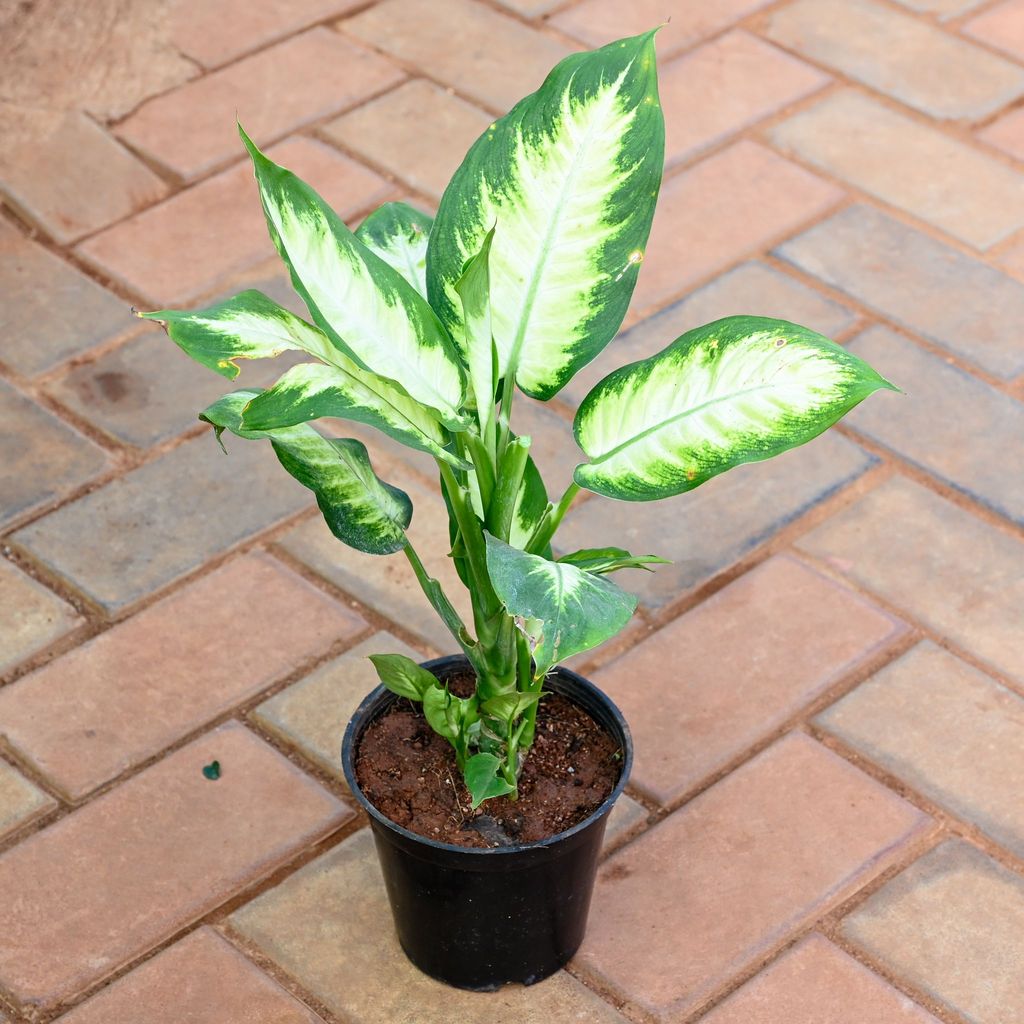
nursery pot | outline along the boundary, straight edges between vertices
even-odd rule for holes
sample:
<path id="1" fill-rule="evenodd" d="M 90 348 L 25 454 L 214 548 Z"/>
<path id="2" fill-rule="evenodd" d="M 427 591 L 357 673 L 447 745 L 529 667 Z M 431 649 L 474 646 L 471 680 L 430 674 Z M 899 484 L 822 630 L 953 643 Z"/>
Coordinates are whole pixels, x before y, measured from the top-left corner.
<path id="1" fill-rule="evenodd" d="M 627 782 L 632 762 L 632 740 L 623 716 L 607 696 L 586 679 L 563 667 L 549 674 L 544 688 L 567 697 L 591 715 L 617 741 L 622 753 L 621 774 L 611 794 L 587 819 L 547 840 L 485 849 L 469 848 L 432 840 L 397 825 L 373 806 L 360 789 L 355 774 L 355 752 L 366 727 L 398 698 L 380 685 L 359 706 L 347 728 L 342 747 L 343 771 L 353 794 L 368 814 L 401 946 L 411 961 L 426 974 L 458 988 L 489 992 L 510 981 L 530 985 L 554 973 L 573 957 L 584 937 L 590 901 L 608 815 Z M 442 679 L 471 668 L 462 655 L 425 661 L 424 667 Z"/>

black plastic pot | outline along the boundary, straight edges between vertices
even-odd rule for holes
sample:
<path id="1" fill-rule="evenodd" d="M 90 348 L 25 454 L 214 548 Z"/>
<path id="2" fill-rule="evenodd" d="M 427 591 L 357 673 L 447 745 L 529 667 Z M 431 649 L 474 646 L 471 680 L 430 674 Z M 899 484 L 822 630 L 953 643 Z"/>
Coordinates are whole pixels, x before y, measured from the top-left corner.
<path id="1" fill-rule="evenodd" d="M 583 708 L 615 738 L 622 750 L 622 773 L 612 793 L 586 820 L 546 841 L 484 849 L 468 848 L 430 840 L 396 824 L 371 805 L 357 784 L 354 767 L 355 752 L 365 728 L 397 698 L 381 685 L 362 702 L 347 728 L 342 747 L 342 763 L 348 785 L 369 816 L 400 943 L 410 960 L 428 975 L 458 988 L 489 992 L 509 982 L 533 984 L 555 972 L 573 957 L 584 937 L 592 890 L 608 814 L 627 782 L 632 763 L 632 741 L 624 718 L 609 698 L 585 678 L 560 667 L 547 678 L 546 690 L 564 695 Z M 462 655 L 426 661 L 423 665 L 442 680 L 470 667 Z"/>

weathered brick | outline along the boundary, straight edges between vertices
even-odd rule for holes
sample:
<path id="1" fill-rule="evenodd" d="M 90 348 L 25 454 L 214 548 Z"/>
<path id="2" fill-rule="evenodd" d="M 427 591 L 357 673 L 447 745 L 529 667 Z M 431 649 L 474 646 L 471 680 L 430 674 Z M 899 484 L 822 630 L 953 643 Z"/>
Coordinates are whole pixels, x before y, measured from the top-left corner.
<path id="1" fill-rule="evenodd" d="M 445 89 L 423 79 L 416 79 L 340 117 L 322 128 L 320 133 L 399 177 L 412 188 L 437 201 L 469 148 L 493 120 L 491 116 Z"/>
<path id="2" fill-rule="evenodd" d="M 798 0 L 772 12 L 766 19 L 764 33 L 774 41 L 835 69 L 934 118 L 979 120 L 1024 94 L 1024 69 L 910 14 L 905 14 L 874 0 Z M 878 40 L 885 40 L 885 47 L 879 47 Z"/>
<path id="3" fill-rule="evenodd" d="M 1024 778 L 1024 700 L 986 675 L 926 640 L 819 716 L 818 722 L 923 794 L 978 827 L 1021 857 L 1024 853 L 1024 811 L 1020 799 L 1021 782 Z"/>
<path id="4" fill-rule="evenodd" d="M 850 425 L 1014 521 L 1024 525 L 1024 477 L 1006 470 L 1008 465 L 1024 465 L 1024 405 L 884 327 L 875 326 L 853 340 L 848 347 L 888 378 L 906 389 L 909 395 L 893 401 L 864 403 L 849 416 Z"/>
<path id="5" fill-rule="evenodd" d="M 509 986 L 489 996 L 450 988 L 421 973 L 408 962 L 395 937 L 371 834 L 365 829 L 298 871 L 280 885 L 233 913 L 229 923 L 339 1017 L 354 1024 L 418 1024 L 431 1019 L 470 1024 L 491 1024 L 495 1021 L 515 1021 L 521 1024 L 548 1024 L 552 1021 L 584 1021 L 588 1024 L 625 1024 L 623 1017 L 565 972 L 534 986 Z"/>
<path id="6" fill-rule="evenodd" d="M 706 1024 L 824 1024 L 912 1024 L 938 1024 L 937 1019 L 820 935 L 812 933 L 701 1020 Z"/>
<path id="7" fill-rule="evenodd" d="M 968 11 L 980 5 L 985 0 L 895 0 L 904 6 L 916 11 L 924 13 L 932 13 L 938 15 L 941 19 L 946 20 Z"/>
<path id="8" fill-rule="evenodd" d="M 1004 151 L 1018 160 L 1024 160 L 1024 118 L 1020 108 L 1014 108 L 996 120 L 978 133 L 978 137 Z"/>
<path id="9" fill-rule="evenodd" d="M 228 439 L 229 457 L 221 450 L 208 432 L 13 534 L 14 542 L 54 572 L 66 578 L 109 612 L 120 610 L 199 567 L 202 563 L 312 503 L 312 494 L 286 475 L 267 443 Z"/>
<path id="10" fill-rule="evenodd" d="M 8 562 L 0 559 L 0 673 L 8 670 L 79 625 L 83 621 L 72 607 Z"/>
<path id="11" fill-rule="evenodd" d="M 26 1007 L 48 1006 L 99 980 L 266 875 L 352 816 L 353 812 L 241 726 L 231 722 L 172 754 L 132 779 L 0 856 L 0 925 L 6 940 L 0 948 L 0 982 Z M 207 780 L 200 769 L 215 759 L 222 765 L 218 781 Z"/>
<path id="12" fill-rule="evenodd" d="M 931 819 L 801 733 L 780 741 L 606 861 L 599 872 L 589 933 L 575 963 L 627 997 L 629 1002 L 663 1018 L 679 1019 L 696 1009 L 733 976 L 771 953 L 804 925 L 837 904 L 894 861 L 907 843 L 926 834 Z"/>
<path id="13" fill-rule="evenodd" d="M 3 156 L 0 168 L 0 188 L 13 208 L 56 241 L 68 244 L 163 198 L 168 190 L 167 184 L 83 113 L 75 112 L 63 118 L 45 138 L 33 138 L 31 145 L 18 146 Z"/>
<path id="14" fill-rule="evenodd" d="M 884 648 L 904 631 L 901 624 L 851 591 L 834 584 L 790 557 L 777 557 L 746 574 L 597 673 L 594 680 L 618 703 L 630 724 L 637 749 L 633 783 L 663 805 L 670 805 L 776 728 L 851 671 Z"/>
<path id="15" fill-rule="evenodd" d="M 1011 378 L 1024 371 L 1024 355 L 1014 323 L 1024 316 L 1024 285 L 993 268 L 915 230 L 872 207 L 855 204 L 778 247 L 777 255 L 904 327 L 1002 377 Z"/>
<path id="16" fill-rule="evenodd" d="M 545 14 L 559 4 L 562 0 L 497 0 L 502 6 L 527 17 L 537 17 Z"/>
<path id="17" fill-rule="evenodd" d="M 62 496 L 101 473 L 107 465 L 106 457 L 100 448 L 4 382 L 0 380 L 0 437 L 19 439 L 18 443 L 5 445 L 4 473 L 0 481 L 0 524 L 10 523 L 29 511 Z"/>
<path id="18" fill-rule="evenodd" d="M 766 316 L 800 323 L 829 337 L 839 335 L 854 323 L 855 315 L 850 309 L 812 289 L 800 281 L 764 263 L 752 261 L 732 269 L 655 315 L 620 334 L 599 357 L 582 369 L 558 397 L 577 406 L 598 381 L 619 366 L 655 354 L 688 330 L 731 315 L 746 314 Z"/>
<path id="19" fill-rule="evenodd" d="M 4 761 L 0 760 L 0 839 L 11 831 L 28 823 L 53 809 L 57 806 L 56 801 Z"/>
<path id="20" fill-rule="evenodd" d="M 850 89 L 835 94 L 775 127 L 770 134 L 775 145 L 890 204 L 900 207 L 977 248 L 986 248 L 1007 237 L 1024 224 L 1024 178 L 998 160 L 941 132 Z"/>
<path id="21" fill-rule="evenodd" d="M 0 222 L 0 334 L 4 338 L 0 361 L 25 376 L 42 373 L 65 360 L 132 327 L 129 305 L 41 247 L 28 241 L 11 228 Z"/>
<path id="22" fill-rule="evenodd" d="M 366 626 L 361 618 L 266 556 L 246 556 L 227 565 L 0 691 L 0 734 L 21 756 L 74 801 L 262 690 L 287 673 L 325 652 L 333 643 L 359 633 Z"/>
<path id="23" fill-rule="evenodd" d="M 322 1019 L 302 1004 L 256 967 L 208 926 L 190 934 L 60 1018 L 60 1024 L 110 1024 L 114 1021 L 144 1021 L 148 1024 L 224 1024 L 229 1021 L 243 1024 L 322 1024 Z"/>
<path id="24" fill-rule="evenodd" d="M 706 278 L 774 242 L 827 210 L 841 198 L 841 191 L 764 147 L 745 139 L 706 159 L 664 183 L 649 242 L 633 299 L 633 308 L 638 316 L 645 316 Z"/>
<path id="25" fill-rule="evenodd" d="M 163 308 L 218 291 L 233 276 L 244 273 L 273 254 L 250 165 L 239 164 L 86 241 L 78 249 L 79 254 L 133 292 L 143 296 L 151 308 Z M 349 218 L 389 196 L 390 186 L 380 177 L 319 142 L 298 137 L 268 149 L 268 155 L 311 184 L 343 218 Z"/>
<path id="26" fill-rule="evenodd" d="M 826 560 L 846 574 L 1002 670 L 1024 680 L 1024 648 L 1020 642 L 1020 610 L 1024 605 L 1024 543 L 909 480 L 897 477 L 880 486 L 851 507 L 835 515 L 797 542 L 799 547 Z"/>
<path id="27" fill-rule="evenodd" d="M 1024 59 L 1024 4 L 1019 0 L 1004 0 L 961 25 L 961 31 L 994 47 L 1004 51 L 1019 60 Z"/>
<path id="28" fill-rule="evenodd" d="M 513 19 L 472 0 L 448 0 L 442 5 L 429 0 L 385 0 L 340 23 L 343 31 L 404 61 L 422 68 L 428 75 L 503 113 L 526 95 L 537 89 L 553 66 L 571 51 L 567 46 Z M 500 60 L 495 58 L 500 48 Z"/>
<path id="29" fill-rule="evenodd" d="M 237 117 L 257 144 L 261 146 L 302 126 L 332 114 L 398 82 L 403 73 L 380 56 L 354 44 L 326 28 L 318 27 L 147 102 L 118 127 L 118 135 L 135 148 L 189 181 L 239 157 L 240 144 L 235 123 Z"/>
<path id="30" fill-rule="evenodd" d="M 959 1014 L 971 1024 L 1006 1024 L 1024 1019 L 1024 987 L 1020 983 L 1020 965 L 1024 957 L 1024 880 L 965 842 L 951 839 L 916 862 L 872 897 L 842 924 L 843 934 L 910 983 Z"/>
<path id="31" fill-rule="evenodd" d="M 746 32 L 737 30 L 728 33 L 678 58 L 665 66 L 659 76 L 659 89 L 666 122 L 666 165 L 670 167 L 701 152 L 791 103 L 823 87 L 830 80 L 826 75 Z"/>
<path id="32" fill-rule="evenodd" d="M 672 565 L 658 565 L 652 573 L 637 574 L 627 583 L 647 607 L 660 607 L 716 575 L 777 533 L 781 528 L 862 474 L 877 460 L 837 433 L 829 433 L 808 445 L 765 463 L 750 464 L 733 470 L 672 501 L 644 503 L 613 502 L 596 496 L 568 514 L 554 542 L 559 551 L 613 544 L 640 554 L 656 554 L 672 560 Z"/>

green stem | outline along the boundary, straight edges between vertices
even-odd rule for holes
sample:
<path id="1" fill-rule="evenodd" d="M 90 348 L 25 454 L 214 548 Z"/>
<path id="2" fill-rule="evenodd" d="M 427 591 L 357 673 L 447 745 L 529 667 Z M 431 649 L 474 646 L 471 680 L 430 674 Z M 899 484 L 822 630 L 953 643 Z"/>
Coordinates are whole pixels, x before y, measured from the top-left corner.
<path id="1" fill-rule="evenodd" d="M 499 467 L 494 501 L 487 518 L 487 525 L 492 535 L 507 542 L 510 533 L 516 501 L 522 482 L 529 456 L 530 438 L 517 438 L 507 446 Z"/>
<path id="2" fill-rule="evenodd" d="M 495 471 L 490 454 L 483 439 L 473 431 L 469 431 L 464 434 L 465 441 L 470 453 L 470 457 L 473 464 L 480 492 L 482 506 L 485 511 L 490 508 L 495 487 Z"/>

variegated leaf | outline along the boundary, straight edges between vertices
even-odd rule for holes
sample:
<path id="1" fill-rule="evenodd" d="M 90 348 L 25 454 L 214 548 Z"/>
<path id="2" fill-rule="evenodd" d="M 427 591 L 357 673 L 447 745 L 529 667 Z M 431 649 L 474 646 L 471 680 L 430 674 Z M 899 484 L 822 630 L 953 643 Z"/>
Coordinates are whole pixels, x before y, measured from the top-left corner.
<path id="1" fill-rule="evenodd" d="M 432 224 L 432 218 L 407 204 L 400 202 L 385 203 L 365 219 L 355 233 L 357 238 L 368 248 L 397 271 L 425 298 L 426 294 L 425 268 L 427 243 Z"/>
<path id="2" fill-rule="evenodd" d="M 786 321 L 737 315 L 689 331 L 656 355 L 620 368 L 603 379 L 582 401 L 574 422 L 575 439 L 591 461 L 576 468 L 574 478 L 579 485 L 615 499 L 640 501 L 658 499 L 682 493 L 739 464 L 767 459 L 813 439 L 875 390 L 898 390 L 858 357 L 812 331 Z"/>
<path id="3" fill-rule="evenodd" d="M 498 377 L 491 323 L 489 258 L 494 236 L 493 227 L 484 237 L 480 250 L 469 259 L 455 287 L 462 304 L 464 341 L 463 350 L 481 434 L 486 436 L 487 425 L 493 416 Z"/>
<path id="4" fill-rule="evenodd" d="M 530 456 L 527 461 L 522 483 L 515 502 L 509 538 L 510 543 L 516 547 L 523 548 L 533 533 L 549 504 L 547 492 L 542 478 L 533 460 Z"/>
<path id="5" fill-rule="evenodd" d="M 451 341 L 429 305 L 406 279 L 356 238 L 324 200 L 296 175 L 267 159 L 239 128 L 251 156 L 270 235 L 290 271 L 293 285 L 303 298 L 315 322 L 333 342 L 365 369 L 399 383 L 409 395 L 436 411 L 450 429 L 464 429 L 467 422 L 461 410 L 465 394 L 465 380 Z"/>
<path id="6" fill-rule="evenodd" d="M 431 233 L 427 257 L 427 283 L 429 299 L 465 356 L 464 314 L 455 288 L 465 262 L 479 251 L 489 229 L 497 227 L 490 260 L 492 320 L 501 377 L 513 377 L 525 393 L 544 400 L 554 396 L 581 366 L 595 357 L 617 332 L 626 311 L 646 245 L 662 173 L 664 126 L 657 91 L 653 31 L 591 52 L 571 55 L 558 64 L 540 88 L 487 129 L 469 152 L 445 192 Z"/>
<path id="7" fill-rule="evenodd" d="M 652 564 L 671 564 L 669 560 L 657 556 L 649 555 L 636 556 L 621 548 L 610 547 L 601 549 L 582 549 L 559 557 L 557 561 L 572 564 L 591 573 L 603 574 L 626 568 L 634 568 L 654 571 L 648 567 Z"/>
<path id="8" fill-rule="evenodd" d="M 247 430 L 242 425 L 242 409 L 261 392 L 255 389 L 243 389 L 224 396 L 205 410 L 200 418 L 214 425 L 218 438 L 225 429 L 247 440 L 268 439 L 284 468 L 300 483 L 313 491 L 329 528 L 336 537 L 352 547 L 370 554 L 388 554 L 402 549 L 406 542 L 405 529 L 411 520 L 412 503 L 404 492 L 380 480 L 373 471 L 365 446 L 355 439 L 325 439 L 307 424 L 266 431 Z"/>

